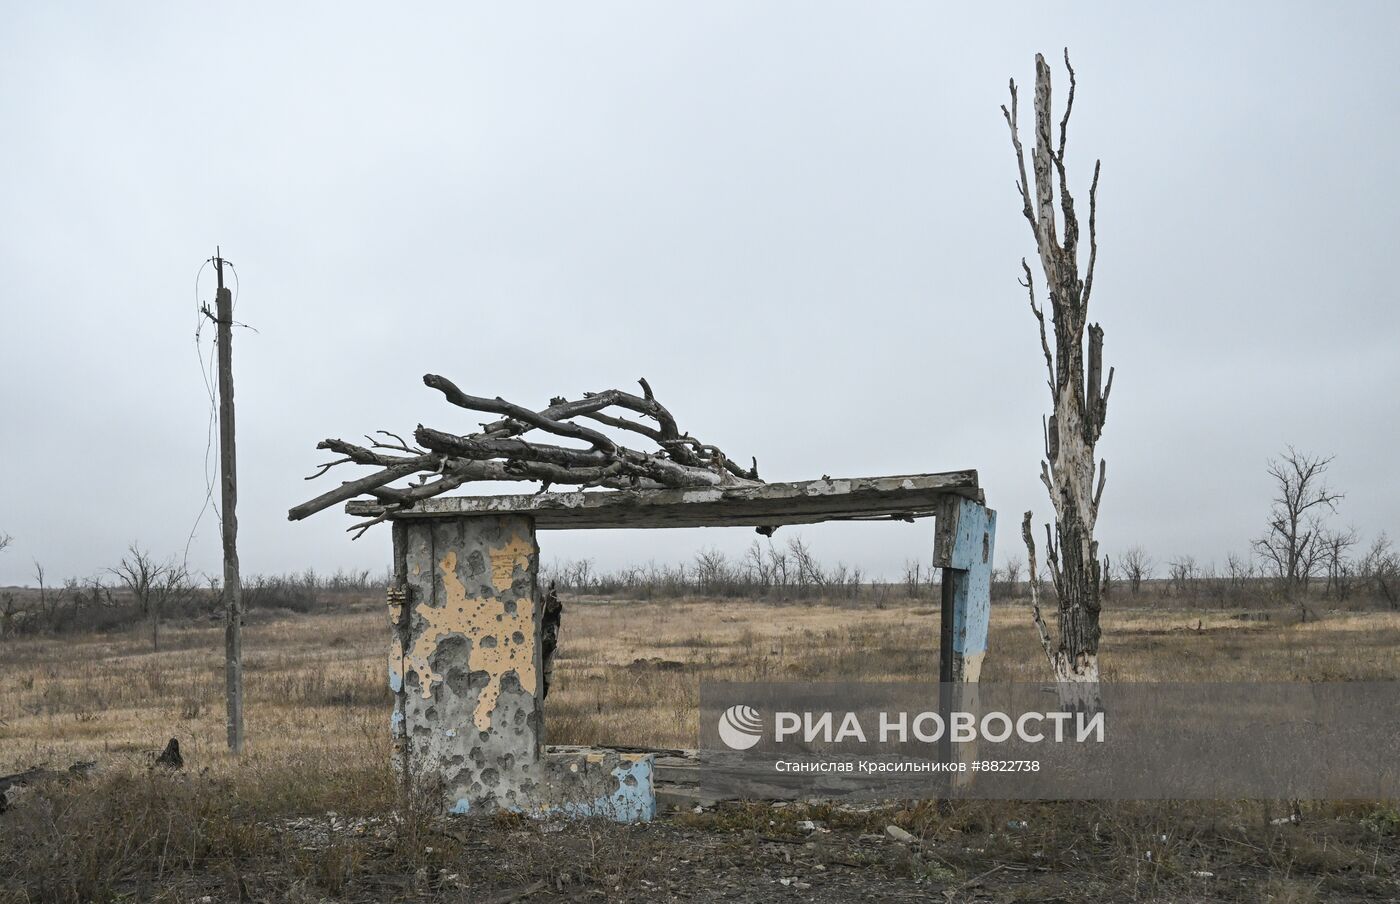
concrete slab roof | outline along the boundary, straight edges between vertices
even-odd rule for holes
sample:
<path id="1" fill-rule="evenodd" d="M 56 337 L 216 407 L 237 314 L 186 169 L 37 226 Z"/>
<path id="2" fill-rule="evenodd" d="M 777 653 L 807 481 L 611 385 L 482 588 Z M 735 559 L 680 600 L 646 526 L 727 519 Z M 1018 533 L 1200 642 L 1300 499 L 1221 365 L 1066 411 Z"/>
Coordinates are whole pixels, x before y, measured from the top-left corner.
<path id="1" fill-rule="evenodd" d="M 519 514 L 534 517 L 536 529 L 672 528 L 715 526 L 764 527 L 841 520 L 906 520 L 937 515 L 941 503 L 958 497 L 984 501 L 975 469 L 939 473 L 853 478 L 834 478 L 731 487 L 582 491 L 490 496 L 444 496 L 421 500 L 410 510 L 393 514 L 394 519 L 448 518 L 481 515 Z M 345 511 L 356 516 L 377 516 L 385 510 L 377 502 L 351 501 Z"/>

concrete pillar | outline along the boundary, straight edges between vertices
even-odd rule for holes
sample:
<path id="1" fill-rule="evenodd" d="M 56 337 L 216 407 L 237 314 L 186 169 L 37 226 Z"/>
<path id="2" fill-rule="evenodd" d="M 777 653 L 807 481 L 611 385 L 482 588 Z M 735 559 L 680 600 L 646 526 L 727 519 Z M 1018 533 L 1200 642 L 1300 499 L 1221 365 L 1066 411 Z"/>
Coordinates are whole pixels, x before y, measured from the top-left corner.
<path id="1" fill-rule="evenodd" d="M 396 695 L 394 722 L 400 765 L 413 779 L 439 779 L 453 808 L 461 812 L 478 807 L 521 808 L 540 777 L 542 714 L 539 597 L 536 586 L 538 550 L 531 518 L 510 515 L 406 521 L 395 526 L 402 536 L 395 549 L 408 597 L 397 615 L 391 651 L 390 684 Z"/>
<path id="2" fill-rule="evenodd" d="M 395 586 L 390 593 L 389 617 L 393 628 L 389 674 L 395 700 L 392 720 L 396 765 L 407 783 L 439 786 L 452 813 L 509 810 L 541 815 L 602 816 L 623 821 L 649 820 L 655 811 L 651 756 L 575 749 L 548 757 L 544 748 L 542 647 L 543 603 L 537 584 L 538 554 L 533 518 L 520 515 L 406 519 L 394 523 Z"/>
<path id="3" fill-rule="evenodd" d="M 940 667 L 940 710 L 946 719 L 952 711 L 980 711 L 977 688 L 989 638 L 990 598 L 997 513 L 974 500 L 960 499 L 950 502 L 939 514 L 934 558 L 942 567 Z M 947 784 L 940 807 L 945 808 L 952 789 L 971 785 L 976 774 L 972 770 L 944 775 Z M 976 741 L 959 745 L 956 756 L 967 764 L 979 758 Z M 940 741 L 940 759 L 951 762 L 955 751 L 947 732 Z"/>
<path id="4" fill-rule="evenodd" d="M 974 683 L 978 681 L 987 646 L 990 616 L 990 598 L 997 513 L 973 500 L 959 499 L 940 512 L 936 548 L 936 559 L 942 566 L 942 632 L 940 656 L 940 681 L 947 683 Z"/>

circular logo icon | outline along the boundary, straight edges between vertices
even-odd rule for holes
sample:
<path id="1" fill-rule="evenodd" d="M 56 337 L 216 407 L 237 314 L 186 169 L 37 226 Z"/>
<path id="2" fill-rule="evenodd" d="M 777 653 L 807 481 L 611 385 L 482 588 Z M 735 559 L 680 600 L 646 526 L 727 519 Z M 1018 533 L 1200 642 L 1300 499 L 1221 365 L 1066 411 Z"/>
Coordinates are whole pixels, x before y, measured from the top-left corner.
<path id="1" fill-rule="evenodd" d="M 718 722 L 718 730 L 721 740 L 730 748 L 736 750 L 746 750 L 757 744 L 762 738 L 762 721 L 759 712 L 752 707 L 740 704 L 729 707 L 721 715 Z"/>

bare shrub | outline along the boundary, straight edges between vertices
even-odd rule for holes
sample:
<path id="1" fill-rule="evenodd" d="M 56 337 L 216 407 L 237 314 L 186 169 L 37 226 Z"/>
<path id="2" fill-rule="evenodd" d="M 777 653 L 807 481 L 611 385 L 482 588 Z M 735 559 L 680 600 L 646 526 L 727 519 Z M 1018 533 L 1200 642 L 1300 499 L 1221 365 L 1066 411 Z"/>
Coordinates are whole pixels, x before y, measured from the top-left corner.
<path id="1" fill-rule="evenodd" d="M 10 636 L 16 619 L 22 616 L 24 610 L 19 605 L 18 600 L 13 592 L 7 591 L 0 598 L 0 638 Z M 11 544 L 12 540 L 10 535 L 0 532 L 0 552 Z"/>
<path id="2" fill-rule="evenodd" d="M 1326 578 L 1324 597 L 1338 601 L 1345 600 L 1350 596 L 1355 575 L 1355 569 L 1349 553 L 1361 540 L 1354 529 L 1348 528 L 1343 530 L 1329 530 L 1322 534 L 1319 539 L 1321 564 Z"/>
<path id="3" fill-rule="evenodd" d="M 12 591 L 5 591 L 0 597 L 0 638 L 9 637 L 19 632 L 29 609 L 21 603 L 19 596 Z"/>
<path id="4" fill-rule="evenodd" d="M 1226 579 L 1231 595 L 1242 596 L 1251 585 L 1257 575 L 1255 565 L 1231 552 L 1227 557 L 1226 564 Z"/>
<path id="5" fill-rule="evenodd" d="M 1358 566 L 1358 573 L 1368 595 L 1385 602 L 1393 610 L 1400 608 L 1400 556 L 1393 548 L 1389 536 L 1382 532 L 1373 542 Z"/>
<path id="6" fill-rule="evenodd" d="M 1326 474 L 1333 456 L 1311 456 L 1290 446 L 1279 459 L 1268 461 L 1268 472 L 1275 485 L 1275 494 L 1266 532 L 1252 542 L 1255 553 L 1274 572 L 1285 597 L 1304 594 L 1322 559 L 1325 521 L 1345 496 L 1327 487 Z"/>
<path id="7" fill-rule="evenodd" d="M 1140 593 L 1143 581 L 1152 577 L 1155 563 L 1140 546 L 1132 546 L 1119 559 L 1119 567 L 1129 586 L 1130 591 L 1134 596 Z"/>
<path id="8" fill-rule="evenodd" d="M 930 566 L 926 578 L 922 564 L 919 560 L 906 560 L 904 571 L 904 582 L 907 598 L 912 599 L 924 599 L 926 588 L 932 584 L 931 574 L 933 570 Z"/>
<path id="9" fill-rule="evenodd" d="M 1003 567 L 1003 571 L 1010 595 L 1014 596 L 1018 593 L 1024 573 L 1024 562 L 1018 557 L 1013 556 L 1007 560 Z"/>
<path id="10" fill-rule="evenodd" d="M 130 592 L 143 616 L 150 622 L 152 650 L 159 650 L 159 630 L 162 617 L 165 612 L 185 607 L 196 593 L 185 567 L 171 559 L 159 563 L 135 542 L 128 549 L 128 553 L 112 571 L 116 578 Z"/>
<path id="11" fill-rule="evenodd" d="M 714 595 L 720 595 L 731 589 L 731 570 L 726 556 L 717 549 L 701 550 L 695 557 L 695 571 L 697 588 L 703 593 Z"/>
<path id="12" fill-rule="evenodd" d="M 810 548 L 800 535 L 794 535 L 787 544 L 795 567 L 795 584 L 801 596 L 806 596 L 810 590 L 823 588 L 827 582 L 827 577 L 824 569 L 814 556 Z"/>
<path id="13" fill-rule="evenodd" d="M 1196 600 L 1200 593 L 1200 570 L 1193 556 L 1185 555 L 1168 564 L 1169 576 L 1169 588 L 1172 595 L 1186 600 Z"/>

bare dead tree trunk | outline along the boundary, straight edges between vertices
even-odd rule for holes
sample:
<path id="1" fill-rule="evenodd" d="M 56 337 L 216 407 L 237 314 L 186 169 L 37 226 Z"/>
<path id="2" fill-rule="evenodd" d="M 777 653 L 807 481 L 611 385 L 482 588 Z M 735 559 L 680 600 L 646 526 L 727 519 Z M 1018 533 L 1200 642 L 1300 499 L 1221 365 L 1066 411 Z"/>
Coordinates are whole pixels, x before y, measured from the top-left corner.
<path id="1" fill-rule="evenodd" d="M 1064 158 L 1068 124 L 1075 95 L 1075 75 L 1065 52 L 1070 88 L 1056 146 L 1052 139 L 1051 70 L 1041 54 L 1036 56 L 1035 143 L 1032 156 L 1034 191 L 1028 178 L 1017 122 L 1017 89 L 1014 80 L 1010 84 L 1010 108 L 1003 107 L 1016 155 L 1023 213 L 1032 230 L 1049 295 L 1055 347 L 1048 339 L 1043 308 L 1036 301 L 1031 268 L 1023 259 L 1024 284 L 1039 328 L 1053 410 L 1043 426 L 1045 454 L 1040 473 L 1055 510 L 1054 532 L 1046 524 L 1046 561 L 1058 601 L 1057 637 L 1053 639 L 1041 613 L 1038 587 L 1032 582 L 1032 612 L 1048 661 L 1059 683 L 1097 683 L 1102 576 L 1094 530 L 1104 483 L 1106 461 L 1095 462 L 1095 448 L 1104 424 L 1113 371 L 1103 381 L 1102 364 L 1103 329 L 1087 320 L 1096 256 L 1096 196 L 1100 165 L 1096 160 L 1089 198 L 1089 250 L 1087 266 L 1081 278 L 1078 260 L 1080 229 L 1073 197 L 1069 189 Z M 1031 529 L 1032 512 L 1025 513 L 1023 529 L 1032 575 L 1036 573 L 1035 545 Z M 1062 237 L 1056 225 L 1056 195 L 1064 224 Z"/>

